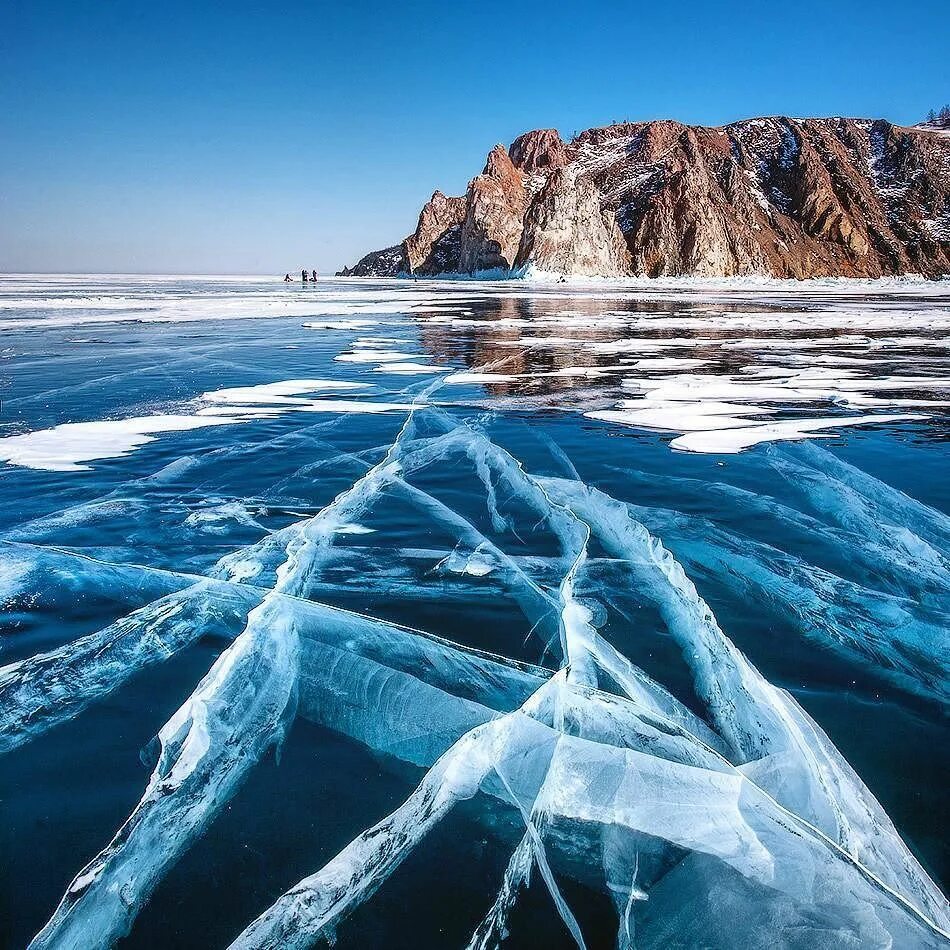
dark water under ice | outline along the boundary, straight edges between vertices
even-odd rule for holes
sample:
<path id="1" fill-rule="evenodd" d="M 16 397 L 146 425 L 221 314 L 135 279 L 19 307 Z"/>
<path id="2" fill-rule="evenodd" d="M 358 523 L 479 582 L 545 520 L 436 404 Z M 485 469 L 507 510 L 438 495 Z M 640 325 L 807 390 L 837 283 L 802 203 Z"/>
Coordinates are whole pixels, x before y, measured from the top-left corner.
<path id="1" fill-rule="evenodd" d="M 224 701 L 232 732 L 208 726 L 208 744 L 223 751 L 211 771 L 234 776 L 205 801 L 193 788 L 193 826 L 174 814 L 175 778 L 165 775 L 171 817 L 153 840 L 128 836 L 116 880 L 135 923 L 121 947 L 225 947 L 288 890 L 405 802 L 436 757 L 465 731 L 426 694 L 400 693 L 382 714 L 374 691 L 392 664 L 380 646 L 372 672 L 343 666 L 353 641 L 308 640 L 325 622 L 296 603 L 311 600 L 434 635 L 491 664 L 498 716 L 527 698 L 502 683 L 509 668 L 539 684 L 565 664 L 557 607 L 573 552 L 505 459 L 554 492 L 571 482 L 610 496 L 674 556 L 728 638 L 768 683 L 788 691 L 853 768 L 939 889 L 948 887 L 947 607 L 950 603 L 950 495 L 948 491 L 946 291 L 918 284 L 901 291 L 683 290 L 351 282 L 304 288 L 250 280 L 0 279 L 0 341 L 3 381 L 0 481 L 0 945 L 22 948 L 47 924 L 74 878 L 104 849 L 141 800 L 158 757 L 156 737 L 246 625 L 249 611 L 265 599 L 259 638 L 300 636 L 311 647 L 266 671 L 292 707 L 273 737 L 250 710 L 276 700 L 253 684 L 262 667 L 251 662 Z M 518 810 L 486 786 L 448 811 L 362 901 L 320 934 L 342 947 L 464 947 L 490 909 L 526 824 Z M 645 592 L 594 524 L 572 593 L 598 635 L 720 736 L 727 712 L 712 713 L 695 654 L 670 632 L 662 591 Z M 822 430 L 822 439 L 760 442 L 743 451 L 677 451 L 669 445 L 682 414 L 717 398 L 750 427 L 777 420 L 847 419 L 868 413 L 917 417 Z M 618 943 L 618 910 L 604 872 L 578 873 L 572 862 L 610 865 L 609 851 L 586 852 L 539 804 L 541 838 L 550 831 L 553 877 L 588 948 Z M 669 907 L 673 876 L 691 852 L 680 840 L 658 855 L 641 830 L 643 898 L 632 903 L 633 946 L 660 946 L 667 938 L 651 907 Z M 507 946 L 576 946 L 538 867 L 506 916 Z M 102 946 L 115 935 L 99 914 L 95 881 L 40 946 Z M 316 538 L 307 534 L 312 519 L 388 459 L 399 460 L 388 482 L 352 492 Z M 69 644 L 117 625 L 140 647 L 136 659 L 103 644 L 73 654 Z M 672 419 L 667 429 L 583 414 L 626 410 L 641 398 Z M 453 694 L 435 659 L 414 666 L 414 681 Z M 682 807 L 672 784 L 630 784 L 674 811 Z M 746 898 L 732 866 L 722 872 L 728 915 Z M 755 925 L 763 945 L 796 945 L 773 921 Z M 712 922 L 704 938 L 686 926 L 683 946 L 727 946 Z M 163 853 L 177 856 L 143 892 L 135 882 Z M 684 890 L 682 913 L 699 919 L 712 899 Z M 589 687 L 608 695 L 624 691 L 600 666 Z M 21 683 L 14 663 L 53 654 Z M 163 597 L 179 604 L 172 620 L 147 613 Z M 731 390 L 708 395 L 711 376 L 727 379 Z M 157 433 L 140 420 L 168 416 Z M 206 754 L 198 741 L 181 760 Z M 826 909 L 829 934 L 840 922 Z"/>

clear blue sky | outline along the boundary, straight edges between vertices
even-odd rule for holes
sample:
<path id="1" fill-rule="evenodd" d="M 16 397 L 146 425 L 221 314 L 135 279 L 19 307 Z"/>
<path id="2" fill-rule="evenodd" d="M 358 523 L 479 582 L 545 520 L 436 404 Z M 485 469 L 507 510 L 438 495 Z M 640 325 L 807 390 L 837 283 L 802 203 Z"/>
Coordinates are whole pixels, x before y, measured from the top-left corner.
<path id="1" fill-rule="evenodd" d="M 228 3 L 6 0 L 0 7 L 0 270 L 267 273 L 305 267 L 328 271 L 411 232 L 420 206 L 434 188 L 460 194 L 490 148 L 532 127 L 558 127 L 563 134 L 616 120 L 667 117 L 711 125 L 762 114 L 881 116 L 909 124 L 950 98 L 947 0 L 756 2 L 608 2 L 454 3 L 450 0 L 390 3 Z"/>

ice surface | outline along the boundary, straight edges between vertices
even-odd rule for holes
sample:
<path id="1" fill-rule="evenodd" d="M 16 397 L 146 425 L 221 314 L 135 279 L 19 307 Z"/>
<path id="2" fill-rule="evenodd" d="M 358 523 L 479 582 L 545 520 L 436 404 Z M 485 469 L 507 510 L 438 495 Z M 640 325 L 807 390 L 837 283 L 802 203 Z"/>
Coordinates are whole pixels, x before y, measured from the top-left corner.
<path id="1" fill-rule="evenodd" d="M 743 602 L 761 602 L 767 611 L 781 617 L 819 647 L 839 653 L 901 689 L 945 702 L 950 671 L 947 660 L 950 637 L 944 622 L 950 590 L 945 564 L 936 559 L 930 579 L 924 572 L 927 566 L 922 558 L 902 560 L 898 546 L 870 546 L 866 541 L 846 539 L 849 557 L 860 558 L 874 570 L 900 579 L 900 593 L 884 592 L 873 574 L 863 586 L 797 557 L 745 537 L 730 534 L 703 519 L 661 510 L 629 506 L 630 513 L 677 551 L 682 563 L 706 576 L 715 576 Z M 815 531 L 813 543 L 821 543 L 821 535 Z"/>
<path id="2" fill-rule="evenodd" d="M 816 827 L 892 885 L 946 924 L 946 902 L 903 844 L 878 803 L 816 725 L 789 694 L 772 686 L 738 651 L 719 628 L 712 613 L 673 556 L 621 507 L 597 491 L 563 482 L 549 481 L 550 490 L 578 512 L 616 556 L 624 559 L 641 591 L 651 593 L 692 669 L 696 691 L 704 701 L 717 731 L 729 744 L 733 761 L 785 806 Z"/>
<path id="3" fill-rule="evenodd" d="M 83 722 L 89 708 L 207 637 L 218 658 L 145 750 L 151 774 L 132 812 L 85 868 L 68 867 L 72 880 L 33 947 L 107 947 L 120 941 L 172 868 L 206 832 L 297 718 L 400 777 L 405 791 L 355 824 L 329 851 L 303 854 L 291 873 L 283 863 L 229 932 L 235 947 L 307 947 L 345 933 L 348 917 L 427 851 L 433 830 L 463 802 L 498 875 L 471 916 L 471 948 L 504 942 L 526 893 L 546 901 L 566 944 L 597 947 L 579 886 L 600 895 L 618 946 L 942 947 L 948 942 L 948 904 L 871 791 L 830 740 L 773 671 L 784 644 L 747 656 L 735 644 L 768 644 L 773 616 L 796 655 L 827 656 L 850 676 L 894 687 L 887 701 L 917 710 L 946 701 L 950 519 L 812 443 L 767 446 L 725 462 L 671 455 L 649 435 L 642 472 L 611 469 L 631 463 L 605 426 L 584 424 L 602 458 L 570 458 L 555 444 L 568 411 L 613 425 L 679 432 L 672 447 L 731 448 L 911 417 L 846 413 L 863 400 L 939 402 L 945 344 L 930 333 L 941 287 L 915 308 L 918 282 L 889 283 L 890 306 L 859 296 L 881 285 L 700 282 L 688 289 L 664 282 L 480 285 L 342 282 L 329 288 L 263 287 L 236 304 L 214 290 L 190 302 L 115 278 L 36 312 L 38 281 L 0 299 L 4 322 L 27 330 L 89 321 L 284 318 L 317 344 L 276 373 L 227 361 L 165 414 L 60 424 L 0 440 L 14 464 L 67 471 L 128 452 L 156 436 L 206 426 L 232 424 L 233 443 L 170 461 L 154 475 L 87 491 L 77 477 L 54 509 L 11 515 L 0 552 L 0 584 L 17 651 L 0 669 L 0 752 L 11 767 Z M 544 395 L 552 427 L 500 425 L 508 387 Z M 71 602 L 98 607 L 27 651 L 16 641 L 20 621 L 68 616 Z M 741 640 L 716 597 L 749 609 Z M 173 555 L 164 569 L 146 566 L 158 532 Z M 474 408 L 458 403 L 458 384 L 489 389 Z M 494 297 L 512 305 L 496 321 L 481 318 Z M 455 869 L 449 860 L 437 871 L 451 887 Z M 346 415 L 394 413 L 360 420 L 369 436 Z M 305 423 L 317 412 L 343 425 Z M 23 397 L 55 404 L 46 390 Z"/>
<path id="4" fill-rule="evenodd" d="M 144 796 L 116 837 L 75 879 L 34 947 L 106 945 L 121 937 L 164 874 L 209 823 L 296 714 L 427 772 L 406 802 L 285 893 L 237 938 L 234 947 L 310 947 L 374 894 L 458 802 L 477 798 L 485 810 L 513 809 L 526 829 L 471 945 L 488 946 L 505 932 L 506 918 L 533 874 L 541 878 L 572 942 L 586 947 L 581 927 L 558 881 L 565 874 L 606 890 L 617 909 L 618 946 L 660 946 L 670 929 L 711 928 L 666 901 L 680 868 L 692 862 L 694 903 L 754 901 L 757 930 L 735 925 L 752 942 L 794 934 L 832 946 L 873 945 L 881 940 L 937 947 L 948 921 L 946 903 L 861 780 L 789 694 L 775 687 L 732 645 L 680 565 L 624 505 L 578 480 L 534 475 L 490 438 L 434 409 L 414 410 L 386 454 L 324 508 L 221 560 L 220 580 L 194 582 L 134 612 L 111 627 L 0 673 L 6 709 L 18 711 L 3 723 L 9 747 L 76 714 L 142 667 L 173 655 L 211 626 L 234 638 L 191 697 L 159 732 L 157 765 Z M 304 600 L 342 537 L 388 498 L 398 496 L 455 539 L 458 547 L 437 563 L 457 576 L 502 583 L 559 662 L 560 672 L 518 664 L 417 631 Z M 682 651 L 704 710 L 700 717 L 640 670 L 597 630 L 598 608 L 587 573 L 594 540 L 625 570 L 631 590 L 653 602 Z M 544 590 L 501 545 L 517 510 L 556 543 L 561 578 L 556 590 Z M 433 466 L 471 465 L 491 533 L 411 481 Z M 845 470 L 864 498 L 874 491 L 890 509 L 929 522 L 929 512 Z M 265 576 L 241 564 L 269 564 L 271 591 L 233 581 Z M 747 555 L 768 569 L 754 544 Z M 654 904 L 668 906 L 661 923 Z"/>
<path id="5" fill-rule="evenodd" d="M 271 600 L 252 612 L 245 630 L 221 656 L 188 700 L 158 733 L 158 761 L 142 799 L 110 844 L 73 879 L 54 915 L 30 946 L 37 948 L 88 947 L 91 941 L 108 946 L 128 931 L 139 908 L 163 876 L 228 799 L 267 749 L 279 743 L 295 709 L 298 639 L 285 614 Z"/>
<path id="6" fill-rule="evenodd" d="M 0 754 L 7 752 L 49 728 L 79 714 L 87 705 L 107 694 L 147 666 L 166 660 L 204 635 L 223 632 L 240 622 L 257 599 L 252 592 L 231 589 L 209 580 L 170 594 L 120 618 L 115 625 L 49 652 L 0 668 L 0 707 L 4 712 L 0 725 Z"/>
<path id="7" fill-rule="evenodd" d="M 335 414 L 401 412 L 412 408 L 412 404 L 325 398 L 302 398 L 302 394 L 327 391 L 365 389 L 369 385 L 355 382 L 327 380 L 286 380 L 257 386 L 221 389 L 202 394 L 199 401 L 210 404 L 197 407 L 192 415 L 155 415 L 123 419 L 61 424 L 49 429 L 0 438 L 0 459 L 15 465 L 54 471 L 81 471 L 90 469 L 87 462 L 108 458 L 120 457 L 153 440 L 157 434 L 246 422 L 255 419 L 273 417 L 291 411 Z"/>
<path id="8" fill-rule="evenodd" d="M 556 404 L 567 410 L 596 412 L 603 422 L 684 433 L 673 447 L 687 451 L 736 453 L 763 442 L 823 438 L 827 419 L 861 425 L 842 410 L 946 409 L 946 284 L 909 278 L 879 281 L 661 280 L 541 282 L 523 281 L 326 281 L 304 288 L 265 281 L 211 281 L 198 292 L 174 278 L 65 278 L 8 277 L 9 292 L 0 296 L 0 326 L 20 332 L 85 324 L 152 323 L 328 316 L 336 319 L 308 320 L 294 326 L 326 331 L 341 367 L 371 365 L 377 379 L 443 375 L 449 400 L 456 385 L 499 387 L 520 384 L 534 392 L 558 380 L 604 382 L 623 375 L 630 390 L 644 394 L 644 404 L 585 405 L 565 392 Z M 165 433 L 274 418 L 290 411 L 342 414 L 404 411 L 405 402 L 373 399 L 357 381 L 304 379 L 269 382 L 198 394 L 199 406 L 184 404 L 160 415 L 72 422 L 0 438 L 0 458 L 14 465 L 79 472 L 97 459 L 119 457 Z M 472 366 L 439 365 L 408 329 L 410 318 L 433 325 L 488 332 L 482 361 Z M 732 358 L 773 360 L 833 348 L 845 354 L 823 373 L 798 365 L 731 368 Z M 720 428 L 732 435 L 695 435 L 700 430 L 716 431 L 703 404 L 747 402 L 747 412 L 722 416 Z M 486 324 L 472 307 L 501 299 L 523 305 Z M 808 416 L 759 428 L 761 411 L 808 408 Z M 553 366 L 532 367 L 521 358 L 538 349 L 560 350 Z M 361 399 L 327 399 L 334 389 L 358 389 Z M 916 421 L 909 413 L 878 415 L 881 423 Z M 918 375 L 918 352 L 938 361 Z M 597 362 L 607 354 L 626 360 L 612 365 Z M 378 333 L 352 339 L 368 329 Z M 682 311 L 669 305 L 686 301 Z"/>

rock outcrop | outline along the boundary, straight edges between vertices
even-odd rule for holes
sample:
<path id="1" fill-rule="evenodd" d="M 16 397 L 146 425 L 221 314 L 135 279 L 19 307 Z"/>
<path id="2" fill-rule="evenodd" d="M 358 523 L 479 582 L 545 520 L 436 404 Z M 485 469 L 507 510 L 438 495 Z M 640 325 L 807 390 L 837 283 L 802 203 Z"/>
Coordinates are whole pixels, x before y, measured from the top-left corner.
<path id="1" fill-rule="evenodd" d="M 362 258 L 351 268 L 344 267 L 337 275 L 347 277 L 388 277 L 395 276 L 407 270 L 403 245 L 398 245 L 369 253 Z"/>
<path id="2" fill-rule="evenodd" d="M 461 270 L 468 273 L 496 269 L 508 270 L 513 267 L 521 239 L 527 202 L 527 194 L 522 173 L 513 163 L 504 147 L 498 144 L 490 152 L 483 172 L 470 183 L 466 197 L 466 214 L 461 237 Z"/>
<path id="3" fill-rule="evenodd" d="M 552 171 L 566 164 L 568 160 L 567 150 L 556 129 L 543 129 L 529 132 L 518 137 L 509 148 L 509 157 L 515 166 L 527 175 L 542 174 Z"/>
<path id="4" fill-rule="evenodd" d="M 515 263 L 518 268 L 530 264 L 544 271 L 590 276 L 629 276 L 632 272 L 631 261 L 623 235 L 613 214 L 601 208 L 600 194 L 590 177 L 582 175 L 575 167 L 564 165 L 553 172 L 533 200 L 526 214 L 521 242 Z"/>
<path id="5" fill-rule="evenodd" d="M 533 268 L 577 275 L 719 276 L 758 275 L 802 278 L 824 276 L 875 277 L 916 272 L 932 277 L 950 274 L 950 132 L 940 121 L 904 128 L 883 120 L 774 118 L 744 120 L 719 128 L 690 127 L 674 121 L 626 123 L 585 131 L 566 144 L 551 128 L 523 134 L 507 150 L 497 145 L 463 197 L 451 199 L 437 192 L 423 210 L 416 232 L 400 246 L 369 255 L 346 274 L 428 274 Z"/>
<path id="6" fill-rule="evenodd" d="M 466 218 L 466 199 L 462 197 L 447 197 L 440 191 L 436 191 L 422 209 L 415 233 L 403 242 L 403 255 L 406 269 L 411 273 L 425 275 L 456 272 L 460 270 L 462 227 Z"/>

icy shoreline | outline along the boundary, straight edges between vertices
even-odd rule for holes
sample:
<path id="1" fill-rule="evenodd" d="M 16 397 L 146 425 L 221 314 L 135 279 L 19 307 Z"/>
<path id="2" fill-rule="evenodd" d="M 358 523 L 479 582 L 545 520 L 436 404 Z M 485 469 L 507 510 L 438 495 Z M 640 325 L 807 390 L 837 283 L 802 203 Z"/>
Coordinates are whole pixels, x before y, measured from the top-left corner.
<path id="1" fill-rule="evenodd" d="M 418 284 L 428 287 L 444 284 L 502 284 L 519 287 L 565 285 L 572 289 L 588 287 L 606 287 L 619 289 L 726 290 L 823 292 L 837 290 L 850 294 L 904 293 L 911 291 L 950 296 L 950 277 L 929 279 L 918 273 L 877 278 L 829 277 L 799 279 L 770 277 L 766 275 L 749 275 L 726 277 L 705 277 L 684 275 L 655 277 L 641 276 L 614 277 L 608 276 L 582 276 L 542 270 L 529 266 L 515 270 L 498 269 L 469 273 L 447 273 L 434 276 L 417 276 L 402 274 L 394 277 L 322 276 L 307 290 L 317 290 L 336 283 L 347 285 L 379 284 L 383 286 Z M 21 282 L 82 284 L 87 282 L 134 281 L 165 282 L 188 281 L 213 281 L 248 284 L 259 283 L 278 284 L 290 290 L 300 289 L 302 283 L 298 279 L 288 283 L 279 275 L 105 273 L 101 274 L 39 273 L 0 273 L 0 293 L 6 281 L 13 285 L 10 289 L 26 289 L 19 286 Z M 5 306 L 0 295 L 0 310 Z"/>
<path id="2" fill-rule="evenodd" d="M 651 277 L 644 275 L 618 277 L 595 275 L 579 275 L 539 269 L 531 265 L 513 270 L 493 269 L 473 273 L 447 273 L 429 277 L 404 274 L 393 277 L 368 277 L 338 276 L 331 279 L 347 283 L 386 282 L 408 281 L 427 285 L 449 282 L 536 284 L 546 286 L 552 284 L 578 287 L 607 285 L 612 288 L 688 289 L 745 290 L 766 291 L 776 289 L 787 290 L 839 289 L 854 293 L 878 293 L 919 288 L 928 292 L 950 293 L 950 278 L 929 279 L 920 274 L 908 274 L 870 279 L 849 277 L 820 277 L 801 279 L 772 277 L 767 275 L 707 276 L 680 275 Z"/>

